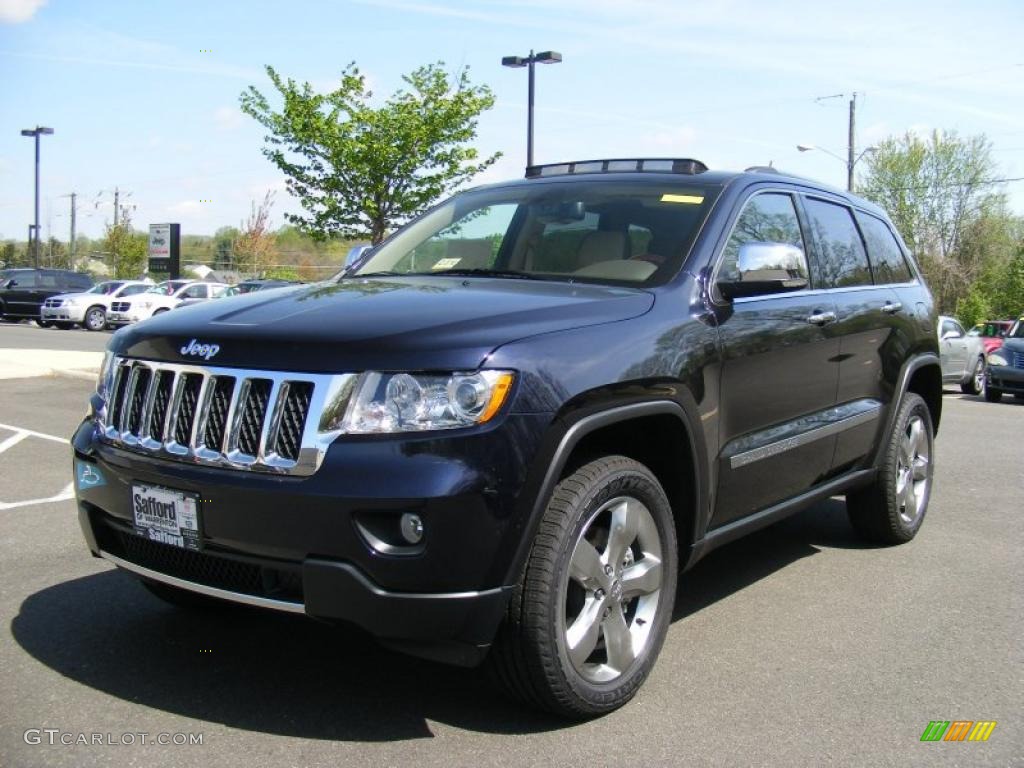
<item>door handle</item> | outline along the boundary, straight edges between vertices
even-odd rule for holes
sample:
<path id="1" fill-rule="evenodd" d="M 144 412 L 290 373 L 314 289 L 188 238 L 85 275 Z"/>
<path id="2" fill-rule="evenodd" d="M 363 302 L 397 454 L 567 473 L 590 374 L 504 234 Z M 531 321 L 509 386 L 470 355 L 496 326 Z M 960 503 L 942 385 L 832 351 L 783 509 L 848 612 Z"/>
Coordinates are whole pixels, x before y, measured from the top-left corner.
<path id="1" fill-rule="evenodd" d="M 893 314 L 897 313 L 902 310 L 902 303 L 897 301 L 898 302 L 892 302 L 888 301 L 883 305 L 882 310 L 883 312 L 889 314 Z"/>
<path id="2" fill-rule="evenodd" d="M 819 326 L 823 326 L 836 320 L 836 313 L 832 311 L 828 311 L 824 312 L 816 312 L 810 315 L 806 318 L 806 322 Z"/>

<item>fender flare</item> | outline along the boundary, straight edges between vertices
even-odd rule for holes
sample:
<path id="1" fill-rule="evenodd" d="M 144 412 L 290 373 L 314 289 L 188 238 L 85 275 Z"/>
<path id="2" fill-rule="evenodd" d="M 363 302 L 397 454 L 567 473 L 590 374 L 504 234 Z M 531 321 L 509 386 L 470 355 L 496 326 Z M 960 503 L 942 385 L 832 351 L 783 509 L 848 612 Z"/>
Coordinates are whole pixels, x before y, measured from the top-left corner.
<path id="1" fill-rule="evenodd" d="M 692 487 L 693 520 L 689 540 L 678 542 L 680 565 L 685 564 L 688 558 L 687 551 L 698 537 L 697 529 L 702 519 L 701 511 L 706 501 L 706 484 L 703 478 L 707 471 L 707 456 L 696 441 L 692 418 L 684 406 L 673 400 L 648 400 L 615 406 L 589 414 L 570 423 L 558 442 L 536 493 L 532 495 L 532 501 L 519 544 L 505 583 L 514 584 L 519 581 L 547 503 L 573 451 L 583 438 L 604 427 L 638 418 L 659 415 L 671 415 L 678 419 L 687 437 L 690 454 L 693 458 Z"/>
<path id="2" fill-rule="evenodd" d="M 913 357 L 904 363 L 901 370 L 888 413 L 885 419 L 884 430 L 881 434 L 883 438 L 879 443 L 872 466 L 878 467 L 884 452 L 883 448 L 885 444 L 884 436 L 889 434 L 893 428 L 896 418 L 908 389 L 910 379 L 915 372 L 927 366 L 933 366 L 937 368 L 941 383 L 941 362 L 939 356 L 932 352 L 926 352 Z M 935 418 L 933 426 L 934 433 L 938 434 L 939 419 Z M 941 389 L 940 396 L 937 416 L 941 414 Z"/>

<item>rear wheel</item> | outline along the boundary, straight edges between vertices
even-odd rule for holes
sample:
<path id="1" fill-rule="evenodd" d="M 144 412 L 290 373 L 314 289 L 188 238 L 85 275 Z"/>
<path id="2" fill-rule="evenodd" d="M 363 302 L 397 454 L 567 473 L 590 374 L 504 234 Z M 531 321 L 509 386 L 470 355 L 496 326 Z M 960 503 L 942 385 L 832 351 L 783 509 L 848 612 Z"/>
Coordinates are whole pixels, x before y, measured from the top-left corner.
<path id="1" fill-rule="evenodd" d="M 984 391 L 985 367 L 985 361 L 983 357 L 979 357 L 976 362 L 972 372 L 969 376 L 961 382 L 961 391 L 965 394 L 976 395 Z"/>
<path id="2" fill-rule="evenodd" d="M 630 701 L 651 671 L 666 635 L 672 611 L 676 584 L 676 536 L 670 505 L 656 477 L 642 464 L 621 456 L 611 456 L 588 463 L 560 482 L 549 501 L 529 556 L 523 580 L 511 599 L 505 622 L 488 659 L 489 670 L 498 683 L 515 696 L 565 717 L 582 718 L 607 713 Z"/>
<path id="3" fill-rule="evenodd" d="M 989 385 L 985 387 L 984 396 L 986 401 L 995 403 L 1000 402 L 1003 394 L 1002 390 L 994 388 Z"/>
<path id="4" fill-rule="evenodd" d="M 104 308 L 100 306 L 90 307 L 85 313 L 83 325 L 87 330 L 96 332 L 104 330 L 106 326 L 106 314 Z"/>
<path id="5" fill-rule="evenodd" d="M 912 540 L 923 522 L 929 500 L 933 469 L 933 429 L 930 412 L 924 400 L 915 393 L 908 391 L 901 402 L 893 428 L 883 449 L 882 464 L 872 485 L 847 493 L 847 510 L 852 525 L 865 539 L 882 544 L 898 544 Z"/>

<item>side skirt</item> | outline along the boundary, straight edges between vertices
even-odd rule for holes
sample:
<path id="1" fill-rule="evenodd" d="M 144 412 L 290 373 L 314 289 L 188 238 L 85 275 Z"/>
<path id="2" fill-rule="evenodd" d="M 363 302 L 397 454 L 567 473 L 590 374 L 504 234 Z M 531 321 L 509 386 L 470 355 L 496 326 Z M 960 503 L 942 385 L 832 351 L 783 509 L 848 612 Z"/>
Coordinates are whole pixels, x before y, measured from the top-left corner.
<path id="1" fill-rule="evenodd" d="M 854 471 L 833 479 L 802 494 L 748 516 L 707 532 L 702 539 L 694 543 L 690 555 L 683 570 L 688 570 L 704 556 L 715 549 L 756 530 L 768 526 L 820 501 L 841 493 L 851 488 L 869 483 L 875 476 L 876 470 L 872 468 Z"/>

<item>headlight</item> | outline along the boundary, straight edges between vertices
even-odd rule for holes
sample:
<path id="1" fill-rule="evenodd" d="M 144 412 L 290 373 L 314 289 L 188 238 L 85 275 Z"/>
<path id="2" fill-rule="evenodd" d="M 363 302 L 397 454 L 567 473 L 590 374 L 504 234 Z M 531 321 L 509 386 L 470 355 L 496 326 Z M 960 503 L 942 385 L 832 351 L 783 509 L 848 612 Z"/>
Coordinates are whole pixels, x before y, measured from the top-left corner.
<path id="1" fill-rule="evenodd" d="M 449 429 L 483 424 L 493 418 L 507 398 L 515 376 L 509 371 L 486 370 L 474 373 L 455 373 L 448 375 L 395 374 L 368 372 L 360 377 L 343 417 L 327 427 L 344 433 L 359 434 L 387 433 Z"/>
<path id="2" fill-rule="evenodd" d="M 65 306 L 72 306 L 70 307 L 78 306 L 79 302 L 75 299 L 64 299 L 63 302 Z"/>
<path id="3" fill-rule="evenodd" d="M 1007 366 L 1009 363 L 1007 358 L 1001 349 L 988 354 L 987 360 L 989 365 L 1000 366 Z"/>
<path id="4" fill-rule="evenodd" d="M 114 365 L 115 357 L 109 350 L 105 352 L 100 369 L 96 390 L 97 394 L 106 401 L 113 382 Z"/>

